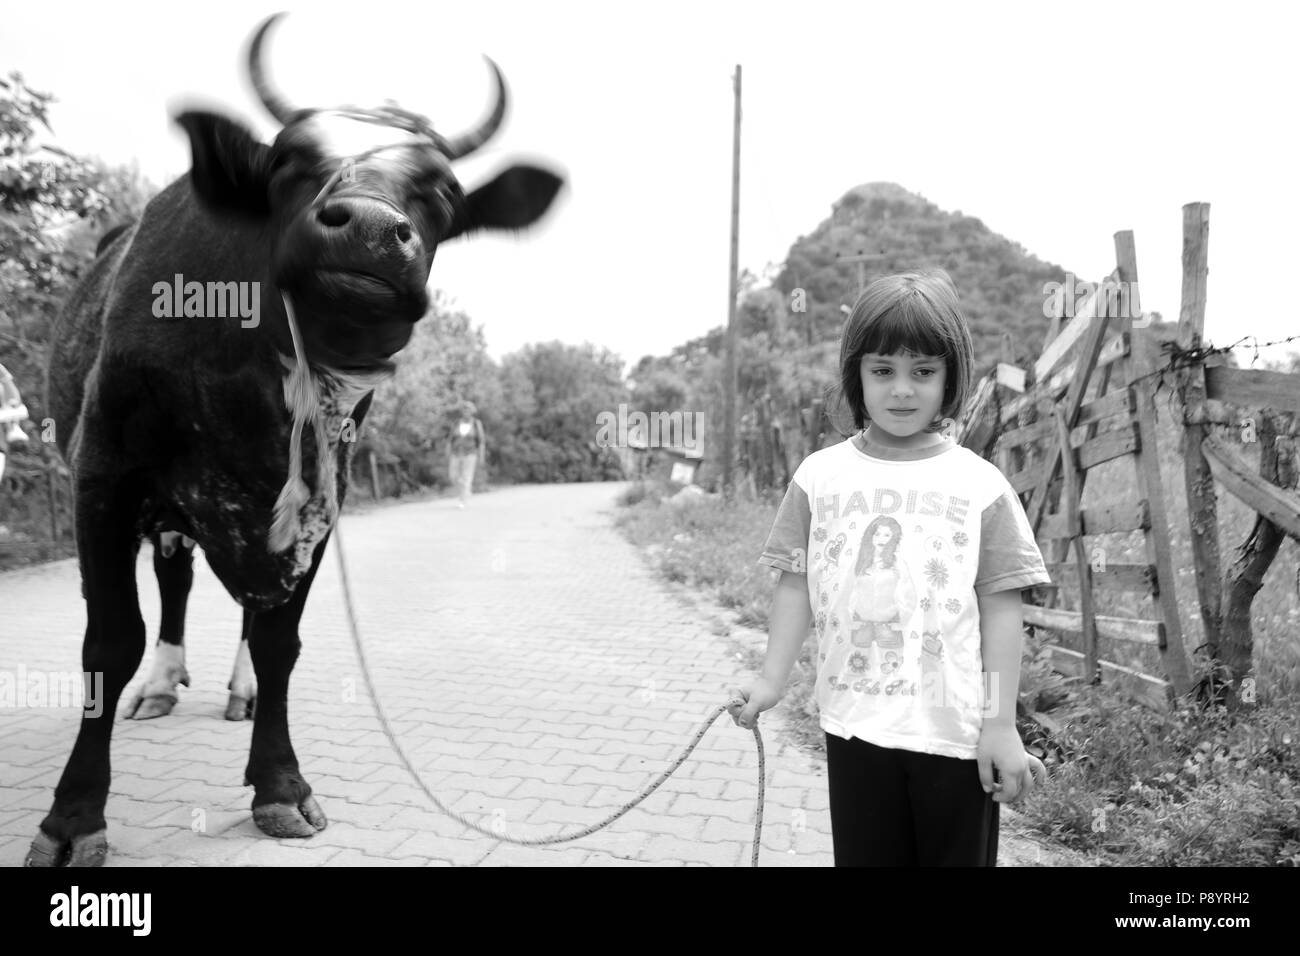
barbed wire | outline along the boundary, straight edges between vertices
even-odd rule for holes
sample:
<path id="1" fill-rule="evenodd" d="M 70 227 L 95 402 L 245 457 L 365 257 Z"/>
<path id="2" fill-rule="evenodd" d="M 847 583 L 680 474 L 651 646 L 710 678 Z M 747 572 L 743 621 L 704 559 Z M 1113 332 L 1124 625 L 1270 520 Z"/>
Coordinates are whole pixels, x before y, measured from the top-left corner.
<path id="1" fill-rule="evenodd" d="M 1259 360 L 1260 350 L 1275 346 L 1300 341 L 1300 333 L 1284 339 L 1260 343 L 1255 336 L 1245 336 L 1233 343 L 1222 347 L 1204 346 L 1185 350 L 1174 341 L 1168 340 L 1160 342 L 1160 348 L 1171 356 L 1170 370 L 1186 367 L 1201 363 L 1212 355 L 1228 353 L 1249 342 L 1254 343 L 1248 346 L 1253 352 L 1251 360 L 1253 364 Z"/>

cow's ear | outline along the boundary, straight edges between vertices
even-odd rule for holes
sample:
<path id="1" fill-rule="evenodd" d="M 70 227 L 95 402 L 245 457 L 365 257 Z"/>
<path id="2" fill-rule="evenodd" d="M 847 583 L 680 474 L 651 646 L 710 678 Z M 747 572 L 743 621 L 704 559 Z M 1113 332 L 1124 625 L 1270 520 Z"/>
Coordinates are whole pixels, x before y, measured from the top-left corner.
<path id="1" fill-rule="evenodd" d="M 534 166 L 518 165 L 506 170 L 468 195 L 462 212 L 444 239 L 449 239 L 478 230 L 519 230 L 535 223 L 547 210 L 563 185 L 565 180 L 548 171 Z"/>
<path id="2" fill-rule="evenodd" d="M 269 214 L 270 148 L 256 140 L 246 127 L 227 118 L 209 112 L 187 111 L 176 116 L 175 120 L 188 134 L 192 149 L 191 181 L 197 194 L 204 202 L 221 210 L 256 215 Z"/>

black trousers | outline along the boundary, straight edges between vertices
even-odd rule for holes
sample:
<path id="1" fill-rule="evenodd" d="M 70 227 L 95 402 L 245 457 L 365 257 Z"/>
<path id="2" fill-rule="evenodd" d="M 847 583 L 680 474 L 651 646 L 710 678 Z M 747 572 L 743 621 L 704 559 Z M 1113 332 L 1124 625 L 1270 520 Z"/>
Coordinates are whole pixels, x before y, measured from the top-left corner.
<path id="1" fill-rule="evenodd" d="M 992 866 L 996 865 L 999 821 L 998 804 L 982 790 L 975 761 L 882 747 L 854 738 L 849 740 L 826 734 L 830 809 L 835 866 Z"/>

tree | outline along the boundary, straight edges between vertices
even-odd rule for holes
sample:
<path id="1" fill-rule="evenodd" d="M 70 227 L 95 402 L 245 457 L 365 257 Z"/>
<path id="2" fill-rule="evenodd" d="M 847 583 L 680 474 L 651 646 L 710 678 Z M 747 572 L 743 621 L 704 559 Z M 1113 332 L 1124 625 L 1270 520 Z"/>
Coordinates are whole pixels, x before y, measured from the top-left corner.
<path id="1" fill-rule="evenodd" d="M 364 454 L 373 451 L 384 461 L 398 461 L 405 474 L 416 484 L 445 483 L 447 466 L 445 444 L 447 427 L 461 401 L 473 400 L 490 434 L 500 420 L 501 394 L 497 368 L 488 355 L 482 329 L 472 325 L 469 316 L 454 307 L 441 293 L 436 291 L 425 314 L 416 325 L 410 344 L 398 355 L 396 375 L 377 389 L 358 450 Z"/>
<path id="2" fill-rule="evenodd" d="M 630 397 L 622 376 L 622 359 L 607 350 L 587 344 L 576 346 L 555 341 L 531 344 L 503 359 L 501 369 L 503 419 L 494 442 L 498 466 L 504 478 L 516 481 L 584 481 L 622 478 L 621 466 L 614 451 L 596 443 L 601 412 L 617 414 L 619 405 L 627 403 Z"/>
<path id="3" fill-rule="evenodd" d="M 20 73 L 11 72 L 7 80 L 0 78 L 0 360 L 17 380 L 33 418 L 40 419 L 45 364 L 52 327 L 62 302 L 93 259 L 98 234 L 113 217 L 124 219 L 139 213 L 152 190 L 135 169 L 111 168 L 100 162 L 75 156 L 51 144 L 37 142 L 38 125 L 52 133 L 47 114 L 53 95 L 28 88 Z"/>

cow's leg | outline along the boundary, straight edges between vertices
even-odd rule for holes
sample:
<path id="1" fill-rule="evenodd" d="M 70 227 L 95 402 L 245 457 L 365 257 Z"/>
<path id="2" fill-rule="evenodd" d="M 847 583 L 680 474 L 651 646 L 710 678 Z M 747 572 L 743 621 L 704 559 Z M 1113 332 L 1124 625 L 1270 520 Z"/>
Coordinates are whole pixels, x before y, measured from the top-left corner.
<path id="1" fill-rule="evenodd" d="M 240 642 L 230 680 L 228 684 L 229 695 L 225 718 L 232 721 L 240 721 L 254 717 L 256 712 L 257 680 L 249 647 L 249 638 L 254 614 L 245 610 L 243 617 L 243 627 Z"/>
<path id="2" fill-rule="evenodd" d="M 289 736 L 287 708 L 288 680 L 300 649 L 298 627 L 308 594 L 329 539 L 328 533 L 314 551 L 311 568 L 298 584 L 290 600 L 275 609 L 254 613 L 249 636 L 249 646 L 258 686 L 258 699 L 245 783 L 255 787 L 253 806 L 254 823 L 265 833 L 275 837 L 309 837 L 326 827 L 327 821 L 300 772 Z"/>
<path id="3" fill-rule="evenodd" d="M 25 862 L 30 866 L 54 866 L 65 862 L 74 866 L 100 866 L 108 850 L 104 812 L 110 781 L 110 746 L 113 720 L 123 690 L 142 660 L 145 642 L 145 627 L 140 612 L 134 572 L 138 543 L 134 529 L 141 496 L 132 483 L 123 480 L 105 481 L 78 479 L 75 494 L 75 526 L 87 613 L 87 623 L 82 652 L 82 670 L 93 675 L 102 674 L 102 704 L 95 717 L 84 711 L 76 741 L 56 790 L 52 809 L 42 822 Z"/>
<path id="4" fill-rule="evenodd" d="M 187 603 L 193 580 L 193 541 L 178 532 L 163 532 L 152 535 L 154 549 L 153 566 L 159 586 L 161 607 L 161 622 L 152 667 L 148 676 L 130 703 L 127 718 L 148 719 L 169 714 L 178 701 L 177 685 L 190 686 L 190 680 L 185 664 L 184 629 Z"/>

